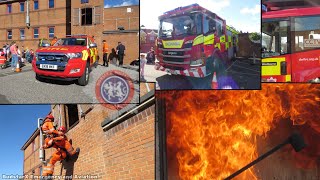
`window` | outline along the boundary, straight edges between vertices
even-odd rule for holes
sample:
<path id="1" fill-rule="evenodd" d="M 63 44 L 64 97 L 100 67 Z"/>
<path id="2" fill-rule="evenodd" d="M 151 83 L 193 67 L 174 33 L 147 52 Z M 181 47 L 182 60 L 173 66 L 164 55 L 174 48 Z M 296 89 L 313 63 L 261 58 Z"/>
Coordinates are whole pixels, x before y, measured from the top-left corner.
<path id="1" fill-rule="evenodd" d="M 88 3 L 89 3 L 89 0 L 81 0 L 81 4 Z"/>
<path id="2" fill-rule="evenodd" d="M 314 16 L 310 17 L 298 17 L 294 18 L 294 28 L 292 33 L 293 37 L 292 36 L 292 41 L 294 41 L 294 52 L 306 51 L 307 50 L 319 49 L 320 47 L 320 28 L 319 24 L 320 20 L 320 16 Z"/>
<path id="3" fill-rule="evenodd" d="M 7 39 L 12 39 L 12 30 L 8 30 L 7 33 Z"/>
<path id="4" fill-rule="evenodd" d="M 38 0 L 34 0 L 34 10 L 38 10 L 39 8 L 39 4 Z"/>
<path id="5" fill-rule="evenodd" d="M 67 104 L 66 107 L 67 105 L 67 109 L 68 113 L 67 111 L 68 121 L 68 129 L 72 128 L 75 124 L 79 122 L 78 109 L 77 105 L 75 104 Z"/>
<path id="6" fill-rule="evenodd" d="M 204 34 L 212 33 L 216 31 L 216 23 L 214 19 L 210 18 L 210 17 L 205 15 L 204 17 L 204 21 L 203 28 Z"/>
<path id="7" fill-rule="evenodd" d="M 20 12 L 24 12 L 24 2 L 21 2 L 20 5 Z"/>
<path id="8" fill-rule="evenodd" d="M 49 38 L 53 38 L 54 36 L 54 27 L 49 27 Z"/>
<path id="9" fill-rule="evenodd" d="M 49 8 L 54 8 L 54 0 L 49 0 Z"/>
<path id="10" fill-rule="evenodd" d="M 24 29 L 20 29 L 20 39 L 23 40 L 25 39 L 25 30 Z"/>
<path id="11" fill-rule="evenodd" d="M 33 35 L 34 33 L 34 38 L 39 38 L 39 28 L 34 28 L 34 32 Z"/>
<path id="12" fill-rule="evenodd" d="M 8 4 L 7 7 L 7 13 L 12 13 L 12 4 Z"/>
<path id="13" fill-rule="evenodd" d="M 276 19 L 268 21 L 262 23 L 262 57 L 267 57 L 278 56 L 284 54 L 290 53 L 290 46 L 288 34 L 289 28 L 289 21 L 285 20 L 277 19 Z M 303 46 L 303 44 L 300 45 Z"/>
<path id="14" fill-rule="evenodd" d="M 83 8 L 85 9 L 81 9 L 81 25 L 92 25 L 92 8 Z"/>

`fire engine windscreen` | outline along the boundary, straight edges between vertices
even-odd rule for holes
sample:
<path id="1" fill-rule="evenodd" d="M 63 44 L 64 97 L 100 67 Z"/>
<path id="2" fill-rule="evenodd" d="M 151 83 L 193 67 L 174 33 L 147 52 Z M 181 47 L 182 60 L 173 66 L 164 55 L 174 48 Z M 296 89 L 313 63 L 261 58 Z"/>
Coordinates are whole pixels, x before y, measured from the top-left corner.
<path id="1" fill-rule="evenodd" d="M 201 18 L 201 16 L 194 14 L 190 14 L 192 15 L 185 15 L 173 17 L 166 18 L 160 20 L 160 37 L 163 38 L 171 38 L 183 36 L 182 37 L 189 35 L 196 35 L 200 33 L 201 33 L 201 19 L 198 21 L 197 19 Z"/>
<path id="2" fill-rule="evenodd" d="M 67 45 L 72 46 L 86 46 L 87 42 L 86 44 L 86 39 L 84 38 L 61 38 L 63 39 L 59 39 L 54 45 L 55 46 L 59 46 L 64 45 L 69 46 Z"/>
<path id="3" fill-rule="evenodd" d="M 289 47 L 288 38 L 288 26 L 289 22 L 285 20 L 275 20 L 273 21 L 263 22 L 262 29 L 262 56 L 264 57 L 268 57 L 277 56 L 288 53 L 288 45 Z"/>

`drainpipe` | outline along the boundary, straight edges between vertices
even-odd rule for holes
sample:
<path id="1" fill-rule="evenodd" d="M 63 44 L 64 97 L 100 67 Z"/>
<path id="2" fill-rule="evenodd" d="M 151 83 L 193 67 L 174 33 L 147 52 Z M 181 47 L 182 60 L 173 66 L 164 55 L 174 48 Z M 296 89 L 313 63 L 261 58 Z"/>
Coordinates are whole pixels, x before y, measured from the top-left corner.
<path id="1" fill-rule="evenodd" d="M 42 148 L 43 142 L 43 134 L 41 129 L 41 125 L 43 121 L 43 120 L 42 118 L 38 118 L 38 126 L 40 134 L 40 140 L 39 147 L 40 145 L 39 152 L 39 159 L 43 162 L 45 158 L 44 155 L 44 149 Z"/>
<path id="2" fill-rule="evenodd" d="M 29 9 L 29 0 L 26 0 L 26 25 L 29 30 L 30 27 L 30 22 Z"/>

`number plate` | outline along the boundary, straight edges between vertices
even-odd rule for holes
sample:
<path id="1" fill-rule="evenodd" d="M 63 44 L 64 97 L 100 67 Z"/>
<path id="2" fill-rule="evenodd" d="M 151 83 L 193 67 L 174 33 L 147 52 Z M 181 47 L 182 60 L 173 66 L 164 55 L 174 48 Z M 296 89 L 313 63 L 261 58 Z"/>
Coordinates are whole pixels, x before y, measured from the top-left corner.
<path id="1" fill-rule="evenodd" d="M 40 64 L 40 68 L 43 69 L 48 69 L 57 70 L 58 68 L 58 66 L 56 65 L 44 64 Z"/>

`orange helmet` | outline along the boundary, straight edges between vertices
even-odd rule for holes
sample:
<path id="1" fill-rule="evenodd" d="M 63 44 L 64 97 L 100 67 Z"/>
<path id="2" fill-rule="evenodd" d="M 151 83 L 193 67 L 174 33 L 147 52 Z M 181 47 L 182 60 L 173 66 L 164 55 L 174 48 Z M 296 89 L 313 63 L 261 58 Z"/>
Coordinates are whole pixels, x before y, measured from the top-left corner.
<path id="1" fill-rule="evenodd" d="M 47 115 L 45 119 L 49 119 L 53 120 L 54 119 L 53 115 L 49 114 L 50 115 Z"/>
<path id="2" fill-rule="evenodd" d="M 66 132 L 66 128 L 63 126 L 62 126 L 58 128 L 58 131 L 60 131 L 64 133 Z"/>

